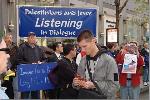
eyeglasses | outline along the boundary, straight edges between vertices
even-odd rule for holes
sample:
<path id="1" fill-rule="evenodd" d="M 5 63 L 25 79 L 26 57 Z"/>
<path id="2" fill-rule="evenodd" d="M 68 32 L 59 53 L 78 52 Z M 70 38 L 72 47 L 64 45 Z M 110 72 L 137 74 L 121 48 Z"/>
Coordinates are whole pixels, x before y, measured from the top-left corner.
<path id="1" fill-rule="evenodd" d="M 3 51 L 7 53 L 5 54 L 9 54 L 10 53 L 10 49 L 8 48 L 1 48 L 0 51 Z"/>

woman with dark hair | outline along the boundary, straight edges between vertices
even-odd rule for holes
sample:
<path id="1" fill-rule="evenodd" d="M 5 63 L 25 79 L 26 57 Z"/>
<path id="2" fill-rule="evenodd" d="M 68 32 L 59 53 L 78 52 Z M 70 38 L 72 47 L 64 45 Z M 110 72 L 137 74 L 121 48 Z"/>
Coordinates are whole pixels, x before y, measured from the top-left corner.
<path id="1" fill-rule="evenodd" d="M 107 44 L 108 52 L 107 54 L 114 58 L 115 58 L 116 54 L 115 56 L 115 52 L 116 44 L 114 43 L 109 43 Z"/>

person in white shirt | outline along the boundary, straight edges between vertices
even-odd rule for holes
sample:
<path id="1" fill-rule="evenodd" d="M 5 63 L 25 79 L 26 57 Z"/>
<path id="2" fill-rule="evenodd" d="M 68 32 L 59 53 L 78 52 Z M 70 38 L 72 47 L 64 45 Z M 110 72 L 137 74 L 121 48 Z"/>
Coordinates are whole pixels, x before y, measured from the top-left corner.
<path id="1" fill-rule="evenodd" d="M 62 58 L 64 56 L 61 54 L 63 51 L 63 46 L 61 42 L 55 42 L 52 47 L 52 48 L 54 52 L 48 59 L 48 62 L 56 62 Z"/>
<path id="2" fill-rule="evenodd" d="M 2 74 L 2 73 L 7 71 L 7 65 L 9 56 L 10 57 L 8 53 L 9 49 L 7 47 L 6 49 L 6 44 L 2 38 L 0 36 L 0 74 Z M 5 92 L 6 89 L 3 87 L 1 87 L 1 79 L 0 81 L 0 99 L 9 99 Z"/>
<path id="3" fill-rule="evenodd" d="M 52 48 L 54 52 L 52 55 L 51 54 L 49 58 L 48 56 L 47 62 L 57 62 L 63 58 L 63 55 L 61 54 L 63 51 L 63 46 L 61 42 L 56 42 L 52 45 L 51 49 Z M 58 94 L 57 89 L 53 89 L 55 90 L 47 90 L 47 92 L 46 93 L 49 99 L 57 99 L 58 98 Z"/>

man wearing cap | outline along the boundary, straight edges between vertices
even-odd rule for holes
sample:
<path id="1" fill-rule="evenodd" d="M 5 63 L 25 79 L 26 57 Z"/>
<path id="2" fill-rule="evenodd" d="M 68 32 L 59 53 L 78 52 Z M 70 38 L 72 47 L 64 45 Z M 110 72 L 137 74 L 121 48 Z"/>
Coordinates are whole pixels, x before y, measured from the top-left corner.
<path id="1" fill-rule="evenodd" d="M 26 42 L 19 47 L 17 56 L 17 60 L 18 64 L 33 64 L 40 63 L 45 59 L 44 54 L 41 48 L 37 45 L 36 44 L 36 34 L 34 32 L 30 32 L 28 33 L 27 42 Z M 30 97 L 30 93 L 31 95 L 31 99 L 38 99 L 40 98 L 40 94 L 39 96 L 40 92 L 38 91 L 30 91 L 26 92 L 21 92 L 21 99 L 29 99 Z"/>

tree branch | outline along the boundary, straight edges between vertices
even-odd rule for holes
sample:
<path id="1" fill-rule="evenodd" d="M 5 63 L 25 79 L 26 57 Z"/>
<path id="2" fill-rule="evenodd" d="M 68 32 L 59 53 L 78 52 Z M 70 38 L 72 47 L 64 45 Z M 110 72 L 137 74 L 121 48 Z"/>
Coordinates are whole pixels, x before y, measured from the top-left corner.
<path id="1" fill-rule="evenodd" d="M 121 13 L 123 9 L 127 4 L 128 0 L 126 0 L 122 7 L 119 9 L 119 15 Z"/>
<path id="2" fill-rule="evenodd" d="M 116 6 L 120 4 L 119 3 L 118 0 L 115 0 L 114 2 Z"/>
<path id="3" fill-rule="evenodd" d="M 120 0 L 118 0 L 118 4 L 120 5 Z"/>

